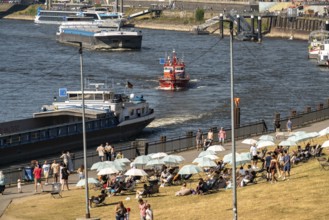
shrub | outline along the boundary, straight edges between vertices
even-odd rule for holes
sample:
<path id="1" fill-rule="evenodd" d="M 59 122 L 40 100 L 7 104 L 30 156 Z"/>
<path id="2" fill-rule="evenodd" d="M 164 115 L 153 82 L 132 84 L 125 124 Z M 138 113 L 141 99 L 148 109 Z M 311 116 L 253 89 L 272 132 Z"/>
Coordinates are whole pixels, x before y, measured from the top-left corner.
<path id="1" fill-rule="evenodd" d="M 196 21 L 203 21 L 204 19 L 204 9 L 202 9 L 198 8 L 195 13 L 195 17 Z"/>

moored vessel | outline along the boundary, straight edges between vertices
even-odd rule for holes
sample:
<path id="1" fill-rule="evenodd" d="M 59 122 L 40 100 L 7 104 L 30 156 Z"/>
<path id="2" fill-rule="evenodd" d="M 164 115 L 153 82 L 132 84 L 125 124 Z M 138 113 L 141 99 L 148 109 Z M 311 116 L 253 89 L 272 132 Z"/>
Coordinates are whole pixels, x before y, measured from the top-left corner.
<path id="1" fill-rule="evenodd" d="M 185 71 L 185 64 L 183 60 L 184 59 L 179 59 L 176 54 L 175 50 L 173 50 L 171 58 L 170 56 L 165 60 L 163 68 L 163 74 L 164 75 L 159 78 L 159 88 L 165 90 L 182 90 L 187 88 L 189 84 L 190 78 L 190 77 Z"/>
<path id="2" fill-rule="evenodd" d="M 132 28 L 122 28 L 119 26 L 118 28 L 104 27 L 102 26 L 103 24 L 87 22 L 64 22 L 59 26 L 59 30 L 56 34 L 56 40 L 61 43 L 66 44 L 73 45 L 77 44 L 73 42 L 81 42 L 84 48 L 95 50 L 137 50 L 141 49 L 142 41 L 142 32 L 136 30 Z"/>
<path id="3" fill-rule="evenodd" d="M 50 105 L 42 106 L 41 111 L 33 114 L 32 118 L 0 123 L 0 166 L 21 162 L 22 159 L 27 160 L 59 153 L 64 150 L 72 150 L 81 149 L 82 143 L 82 93 L 84 97 L 87 145 L 87 147 L 95 147 L 101 143 L 128 140 L 141 132 L 150 122 L 154 120 L 154 111 L 149 106 L 148 102 L 142 96 L 138 97 L 132 94 L 119 93 L 115 92 L 113 88 L 107 88 L 105 84 L 99 83 L 95 84 L 90 84 L 83 92 L 79 90 L 75 91 L 68 91 L 61 89 L 60 94 L 64 94 L 65 98 L 54 99 L 54 102 Z"/>
<path id="4" fill-rule="evenodd" d="M 317 59 L 320 50 L 320 46 L 323 44 L 324 40 L 329 39 L 329 31 L 325 30 L 318 30 L 316 31 L 312 31 L 309 36 L 309 39 L 308 44 L 309 42 L 308 51 L 308 58 L 311 59 Z"/>

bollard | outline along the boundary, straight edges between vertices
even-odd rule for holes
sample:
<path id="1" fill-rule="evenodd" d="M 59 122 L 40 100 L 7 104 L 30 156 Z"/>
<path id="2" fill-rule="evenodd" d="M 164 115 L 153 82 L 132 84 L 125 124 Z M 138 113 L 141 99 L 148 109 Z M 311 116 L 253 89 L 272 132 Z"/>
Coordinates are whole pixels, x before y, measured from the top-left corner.
<path id="1" fill-rule="evenodd" d="M 310 113 L 311 111 L 311 107 L 310 106 L 306 106 L 305 111 L 305 113 Z"/>
<path id="2" fill-rule="evenodd" d="M 254 27 L 254 15 L 251 15 L 251 32 L 253 36 L 255 32 Z"/>
<path id="3" fill-rule="evenodd" d="M 224 22 L 223 15 L 221 12 L 219 16 L 219 20 L 220 22 L 219 23 L 220 27 L 219 25 L 220 31 L 220 38 L 222 38 L 223 40 L 224 34 Z"/>
<path id="4" fill-rule="evenodd" d="M 297 111 L 295 110 L 291 110 L 290 115 L 292 117 L 296 117 L 297 113 Z"/>
<path id="5" fill-rule="evenodd" d="M 262 31 L 262 27 L 261 29 L 262 23 L 261 16 L 258 16 L 258 42 L 261 42 L 262 40 L 262 32 L 261 34 Z"/>
<path id="6" fill-rule="evenodd" d="M 323 110 L 324 105 L 322 104 L 324 103 L 319 103 L 317 107 L 317 110 Z"/>
<path id="7" fill-rule="evenodd" d="M 240 34 L 241 30 L 241 20 L 240 15 L 237 15 L 237 34 Z"/>

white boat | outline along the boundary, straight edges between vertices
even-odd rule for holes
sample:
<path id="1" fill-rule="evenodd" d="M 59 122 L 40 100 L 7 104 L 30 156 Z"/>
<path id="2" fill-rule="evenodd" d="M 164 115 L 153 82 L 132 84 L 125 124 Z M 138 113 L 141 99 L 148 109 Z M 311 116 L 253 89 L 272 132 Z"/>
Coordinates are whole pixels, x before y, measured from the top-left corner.
<path id="1" fill-rule="evenodd" d="M 320 49 L 318 54 L 317 61 L 319 66 L 329 66 L 329 39 L 325 39 L 327 40 L 324 40 L 322 44 L 320 45 Z"/>
<path id="2" fill-rule="evenodd" d="M 317 30 L 317 31 L 310 32 L 308 44 L 309 42 L 308 51 L 308 58 L 311 59 L 317 59 L 320 50 L 320 46 L 323 44 L 324 40 L 329 39 L 329 31 L 323 30 Z"/>
<path id="3" fill-rule="evenodd" d="M 74 10 L 75 11 L 70 10 L 64 11 L 66 10 L 46 10 L 39 8 L 38 9 L 37 14 L 35 17 L 34 22 L 37 24 L 61 24 L 62 22 L 71 21 L 79 21 L 83 22 L 88 21 L 105 21 L 114 23 L 117 27 L 119 24 L 123 24 L 128 20 L 124 18 L 124 14 L 119 12 L 110 12 L 102 10 L 94 10 L 90 9 L 82 11 Z"/>
<path id="4" fill-rule="evenodd" d="M 111 88 L 107 88 L 105 84 L 99 83 L 95 84 L 89 84 L 89 87 L 84 89 L 84 93 L 80 90 L 73 91 L 59 90 L 62 97 L 54 98 L 53 104 L 42 106 L 41 111 L 33 114 L 31 118 L 0 123 L 0 130 L 3 131 L 0 136 L 0 166 L 6 165 L 19 162 L 23 160 L 29 160 L 57 153 L 66 150 L 72 150 L 81 149 L 82 143 L 82 119 L 83 115 L 82 100 L 82 94 L 84 94 L 85 114 L 87 145 L 92 148 L 100 144 L 110 140 L 113 142 L 124 140 L 128 140 L 141 132 L 148 124 L 154 120 L 154 113 L 153 109 L 149 107 L 149 103 L 142 96 L 138 97 L 132 94 L 128 95 L 124 92 L 118 93 Z"/>
<path id="5" fill-rule="evenodd" d="M 95 50 L 137 50 L 141 49 L 142 41 L 142 32 L 133 29 L 113 28 L 101 27 L 103 26 L 96 23 L 84 22 L 65 22 L 60 25 L 57 33 L 56 34 L 56 40 L 61 43 L 66 44 L 73 45 L 77 46 L 77 44 L 71 42 L 81 42 L 84 48 Z"/>

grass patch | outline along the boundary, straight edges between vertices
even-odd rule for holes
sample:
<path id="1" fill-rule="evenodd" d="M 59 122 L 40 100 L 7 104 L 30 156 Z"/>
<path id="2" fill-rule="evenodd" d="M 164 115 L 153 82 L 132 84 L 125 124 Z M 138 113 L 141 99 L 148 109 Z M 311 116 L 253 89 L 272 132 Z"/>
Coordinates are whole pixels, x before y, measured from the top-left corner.
<path id="1" fill-rule="evenodd" d="M 238 215 L 240 219 L 283 219 L 329 219 L 329 210 L 326 208 L 329 197 L 329 171 L 320 170 L 319 162 L 315 159 L 312 159 L 305 163 L 301 163 L 293 167 L 290 179 L 285 181 L 280 181 L 274 184 L 262 182 L 242 188 L 237 188 L 238 196 Z M 180 185 L 161 188 L 159 194 L 146 199 L 152 206 L 156 219 L 166 220 L 173 219 L 193 220 L 204 219 L 222 219 L 232 219 L 232 191 L 224 189 L 207 195 L 198 196 L 194 195 L 179 197 L 175 197 L 174 193 L 180 189 Z M 76 189 L 69 191 L 64 191 L 62 199 L 53 199 L 49 194 L 39 195 L 35 195 L 31 197 L 15 200 L 4 213 L 8 216 L 11 216 L 18 219 L 49 219 L 50 216 L 60 216 L 60 219 L 73 219 L 85 216 L 85 191 L 80 189 Z M 139 219 L 139 215 L 138 204 L 133 193 L 120 196 L 110 197 L 106 198 L 106 205 L 97 207 L 91 209 L 91 216 L 103 219 L 114 219 L 114 205 L 119 201 L 124 201 L 125 206 L 131 208 L 130 219 Z M 195 188 L 198 176 L 196 175 L 192 180 L 191 187 Z M 89 196 L 99 194 L 95 190 L 91 189 Z M 127 196 L 131 199 L 126 201 Z M 47 213 L 47 215 L 41 214 L 39 213 Z M 137 185 L 141 187 L 141 183 Z"/>

